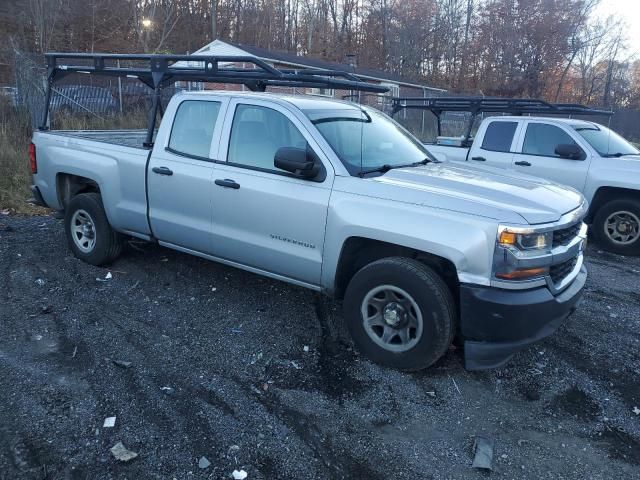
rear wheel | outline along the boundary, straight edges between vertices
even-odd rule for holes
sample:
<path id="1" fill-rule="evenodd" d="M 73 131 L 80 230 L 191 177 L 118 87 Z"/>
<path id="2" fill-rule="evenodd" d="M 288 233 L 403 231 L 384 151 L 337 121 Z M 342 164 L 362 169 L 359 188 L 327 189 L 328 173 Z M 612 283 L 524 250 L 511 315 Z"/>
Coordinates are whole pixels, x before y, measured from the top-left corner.
<path id="1" fill-rule="evenodd" d="M 122 235 L 111 228 L 105 213 L 99 193 L 90 192 L 78 195 L 72 198 L 65 210 L 65 228 L 69 245 L 75 256 L 88 263 L 95 265 L 101 265 L 109 263 L 116 259 L 121 252 L 123 243 Z"/>
<path id="2" fill-rule="evenodd" d="M 429 267 L 415 260 L 401 257 L 390 257 L 369 264 L 356 273 L 348 285 L 344 301 L 345 317 L 348 328 L 357 347 L 372 360 L 381 364 L 404 370 L 418 370 L 430 366 L 444 354 L 451 343 L 455 332 L 456 311 L 452 295 L 444 281 Z"/>
<path id="3" fill-rule="evenodd" d="M 614 253 L 625 255 L 640 255 L 640 201 L 632 198 L 622 198 L 607 202 L 603 206 L 599 208 L 594 217 L 592 228 L 593 233 L 596 240 L 603 248 Z"/>

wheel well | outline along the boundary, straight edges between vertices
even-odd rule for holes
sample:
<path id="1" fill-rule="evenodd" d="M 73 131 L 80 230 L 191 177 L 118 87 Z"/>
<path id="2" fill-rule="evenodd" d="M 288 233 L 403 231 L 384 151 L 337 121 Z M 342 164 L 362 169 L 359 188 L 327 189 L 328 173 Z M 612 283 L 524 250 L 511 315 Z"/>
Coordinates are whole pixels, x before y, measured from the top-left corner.
<path id="1" fill-rule="evenodd" d="M 63 207 L 64 210 L 71 199 L 75 196 L 81 193 L 93 192 L 100 193 L 99 185 L 94 180 L 84 177 L 71 174 L 62 173 L 58 174 L 56 179 L 57 187 L 57 192 L 60 203 Z"/>
<path id="2" fill-rule="evenodd" d="M 632 198 L 636 200 L 640 200 L 640 191 L 638 190 L 615 187 L 600 187 L 596 192 L 590 205 L 589 211 L 586 219 L 587 223 L 591 223 L 596 213 L 603 205 L 612 200 L 623 197 Z"/>
<path id="3" fill-rule="evenodd" d="M 352 277 L 362 268 L 368 264 L 383 258 L 399 256 L 415 259 L 430 267 L 442 277 L 457 301 L 459 297 L 459 282 L 455 265 L 449 260 L 426 252 L 381 241 L 360 237 L 350 237 L 343 245 L 336 273 L 334 296 L 339 299 L 343 298 L 346 289 Z"/>

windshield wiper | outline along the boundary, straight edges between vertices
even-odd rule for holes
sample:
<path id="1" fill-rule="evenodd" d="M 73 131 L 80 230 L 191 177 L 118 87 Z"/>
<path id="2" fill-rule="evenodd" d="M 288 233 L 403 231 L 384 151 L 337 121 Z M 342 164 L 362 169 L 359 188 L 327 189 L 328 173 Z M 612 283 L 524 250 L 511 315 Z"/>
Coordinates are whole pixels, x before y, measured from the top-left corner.
<path id="1" fill-rule="evenodd" d="M 438 162 L 433 160 L 426 158 L 420 161 L 407 164 L 403 164 L 393 165 L 385 164 L 381 166 L 371 169 L 367 170 L 363 170 L 357 174 L 358 176 L 363 177 L 368 174 L 375 173 L 385 173 L 389 171 L 389 170 L 401 168 L 414 167 L 425 165 L 429 163 L 434 163 Z"/>
<path id="2" fill-rule="evenodd" d="M 425 165 L 429 163 L 440 163 L 440 161 L 434 158 L 426 158 L 422 160 L 411 164 L 411 166 L 418 166 Z"/>

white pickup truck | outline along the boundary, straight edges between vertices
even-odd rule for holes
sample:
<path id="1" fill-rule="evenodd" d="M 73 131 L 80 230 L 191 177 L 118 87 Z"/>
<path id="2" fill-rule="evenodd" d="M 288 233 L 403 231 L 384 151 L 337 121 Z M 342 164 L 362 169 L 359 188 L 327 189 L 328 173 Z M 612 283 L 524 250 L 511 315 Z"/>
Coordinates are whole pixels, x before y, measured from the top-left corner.
<path id="1" fill-rule="evenodd" d="M 587 278 L 583 260 L 586 203 L 580 193 L 543 180 L 485 167 L 466 168 L 436 161 L 418 140 L 384 114 L 356 104 L 322 98 L 261 93 L 216 91 L 177 94 L 171 99 L 156 133 L 153 118 L 147 131 L 55 131 L 43 126 L 34 135 L 30 150 L 35 196 L 40 202 L 65 213 L 65 228 L 70 249 L 81 260 L 98 265 L 114 261 L 122 251 L 124 236 L 131 236 L 325 293 L 344 300 L 345 321 L 357 346 L 372 359 L 393 367 L 411 370 L 427 367 L 443 355 L 456 335 L 464 341 L 466 368 L 476 369 L 500 366 L 520 349 L 553 333 L 576 306 Z M 213 69 L 193 75 L 161 66 L 155 81 L 161 86 L 163 78 L 195 78 L 215 81 L 234 79 L 254 82 L 258 73 L 264 82 L 341 86 L 340 81 L 311 78 L 306 74 Z M 145 71 L 105 65 L 110 56 L 92 55 L 98 73 L 141 76 L 151 82 Z M 61 56 L 50 56 L 50 72 L 93 71 L 87 66 L 58 65 Z M 145 56 L 153 64 L 181 60 L 180 56 Z M 370 88 L 365 84 L 350 82 L 350 88 Z M 231 60 L 225 57 L 206 59 L 211 63 Z"/>
<path id="2" fill-rule="evenodd" d="M 517 115 L 519 116 L 491 116 L 483 119 L 471 144 L 470 137 L 471 128 L 461 137 L 438 137 L 435 143 L 424 144 L 438 160 L 480 164 L 532 175 L 570 186 L 583 193 L 590 205 L 585 221 L 591 225 L 591 233 L 605 250 L 624 255 L 640 255 L 640 151 L 620 136 L 606 127 L 595 122 L 575 119 Z M 470 102 L 495 113 L 501 108 L 515 110 L 523 113 L 548 110 L 555 114 L 554 105 L 534 100 L 520 100 L 511 105 L 509 99 L 483 99 Z M 395 111 L 405 108 L 443 108 L 439 113 L 448 109 L 461 109 L 465 99 L 448 98 L 422 102 L 403 102 Z M 578 105 L 558 107 L 558 112 L 600 113 Z M 527 102 L 518 108 L 518 103 Z"/>

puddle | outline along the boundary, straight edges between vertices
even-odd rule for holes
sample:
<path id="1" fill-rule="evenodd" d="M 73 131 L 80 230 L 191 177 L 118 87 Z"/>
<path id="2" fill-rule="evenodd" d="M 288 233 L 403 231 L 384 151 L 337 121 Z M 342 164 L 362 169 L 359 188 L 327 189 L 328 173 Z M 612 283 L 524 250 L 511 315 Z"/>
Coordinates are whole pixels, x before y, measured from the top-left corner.
<path id="1" fill-rule="evenodd" d="M 640 465 L 640 441 L 636 438 L 624 431 L 616 429 L 607 429 L 599 436 L 593 437 L 596 443 L 602 446 L 604 445 L 608 451 L 611 458 L 635 465 Z"/>
<path id="2" fill-rule="evenodd" d="M 319 357 L 318 362 L 319 387 L 328 395 L 334 399 L 346 395 L 352 395 L 360 393 L 367 389 L 368 383 L 351 375 L 357 356 L 348 343 L 339 339 L 332 331 L 330 323 L 330 318 L 325 301 L 321 297 L 316 297 L 315 304 L 316 315 L 321 329 L 321 342 L 318 348 Z"/>
<path id="3" fill-rule="evenodd" d="M 552 402 L 552 406 L 560 409 L 572 416 L 584 421 L 591 421 L 596 419 L 600 412 L 600 407 L 588 394 L 576 387 L 572 388 L 556 396 Z"/>
<path id="4" fill-rule="evenodd" d="M 40 334 L 35 334 L 31 335 L 30 340 L 30 347 L 34 354 L 44 355 L 57 353 L 59 351 L 60 345 L 57 335 L 53 335 L 49 333 L 42 333 Z"/>

